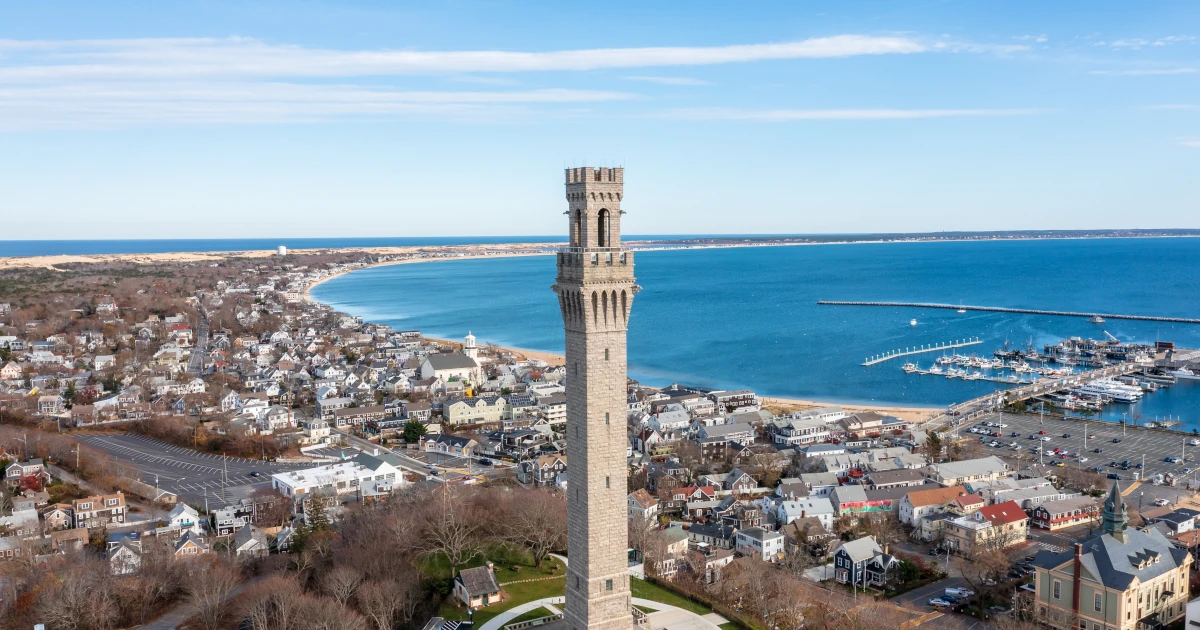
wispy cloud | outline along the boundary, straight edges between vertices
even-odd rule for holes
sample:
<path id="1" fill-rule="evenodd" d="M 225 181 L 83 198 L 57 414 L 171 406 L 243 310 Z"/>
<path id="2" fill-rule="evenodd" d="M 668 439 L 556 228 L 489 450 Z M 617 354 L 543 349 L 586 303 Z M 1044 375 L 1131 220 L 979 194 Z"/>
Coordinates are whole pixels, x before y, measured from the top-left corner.
<path id="1" fill-rule="evenodd" d="M 1044 43 L 1048 41 L 1048 37 L 1044 34 L 1040 34 L 1038 35 L 1031 35 L 1015 36 L 1014 39 L 1021 41 L 1031 41 L 1037 43 Z"/>
<path id="2" fill-rule="evenodd" d="M 1135 38 L 1124 38 L 1111 41 L 1102 40 L 1094 42 L 1094 46 L 1106 46 L 1115 49 L 1126 49 L 1139 50 L 1146 47 L 1162 47 L 1174 44 L 1187 43 L 1196 41 L 1196 37 L 1192 36 L 1171 35 L 1155 39 Z"/>
<path id="3" fill-rule="evenodd" d="M 1159 69 L 1142 69 L 1120 70 L 1094 70 L 1089 73 L 1093 75 L 1124 76 L 1143 76 L 1191 74 L 1199 72 L 1196 68 L 1185 67 L 1183 68 Z"/>
<path id="4" fill-rule="evenodd" d="M 0 88 L 0 130 L 9 131 L 40 129 L 88 129 L 181 124 L 227 124 L 296 123 L 354 119 L 428 118 L 479 121 L 521 117 L 528 106 L 589 103 L 631 99 L 637 96 L 627 92 L 559 89 L 483 92 L 402 91 L 352 85 L 311 85 L 280 83 L 133 83 L 107 83 L 57 86 Z"/>
<path id="5" fill-rule="evenodd" d="M 1178 142 L 1184 146 L 1195 148 L 1200 148 L 1200 138 L 1185 138 L 1187 139 L 1182 139 Z"/>
<path id="6" fill-rule="evenodd" d="M 351 118 L 392 119 L 423 117 L 469 120 L 516 118 L 567 104 L 598 103 L 638 98 L 630 92 L 568 89 L 506 89 L 520 73 L 678 67 L 788 60 L 813 60 L 875 55 L 904 55 L 922 53 L 1005 53 L 1026 48 L 1012 45 L 996 46 L 936 38 L 847 34 L 788 42 L 721 46 L 604 48 L 536 52 L 496 51 L 337 50 L 278 44 L 245 37 L 84 40 L 0 40 L 0 130 L 83 128 L 181 124 L 254 124 L 276 122 L 316 122 Z M 406 84 L 431 76 L 451 81 L 482 84 L 478 91 L 415 91 Z M 632 81 L 681 86 L 708 85 L 701 79 L 646 73 L 625 77 Z M 930 110 L 921 116 L 980 114 L 948 113 L 957 110 Z M 913 117 L 895 112 L 890 117 Z"/>
<path id="7" fill-rule="evenodd" d="M 1147 107 L 1147 109 L 1156 110 L 1180 110 L 1185 111 L 1200 110 L 1200 105 L 1192 104 L 1162 104 L 1158 105 L 1152 105 Z"/>
<path id="8" fill-rule="evenodd" d="M 637 81 L 674 86 L 705 86 L 712 85 L 711 82 L 699 79 L 686 77 L 671 77 L 649 76 L 626 76 L 625 80 Z"/>
<path id="9" fill-rule="evenodd" d="M 1040 110 L 1031 108 L 1015 109 L 797 109 L 751 110 L 723 108 L 695 108 L 693 109 L 677 109 L 670 112 L 670 116 L 694 120 L 739 120 L 777 122 L 812 120 L 894 120 L 957 117 L 1001 116 L 1036 115 Z"/>
<path id="10" fill-rule="evenodd" d="M 841 35 L 792 42 L 705 47 L 657 47 L 590 49 L 541 52 L 484 51 L 452 51 L 430 52 L 395 50 L 344 51 L 271 44 L 248 38 L 45 41 L 0 41 L 0 52 L 27 58 L 25 64 L 0 66 L 0 82 L 58 79 L 84 80 L 207 77 L 339 77 L 425 74 L 557 71 L 577 71 L 613 68 L 708 65 L 773 60 L 835 58 L 866 55 L 925 53 L 933 48 L 912 38 Z"/>

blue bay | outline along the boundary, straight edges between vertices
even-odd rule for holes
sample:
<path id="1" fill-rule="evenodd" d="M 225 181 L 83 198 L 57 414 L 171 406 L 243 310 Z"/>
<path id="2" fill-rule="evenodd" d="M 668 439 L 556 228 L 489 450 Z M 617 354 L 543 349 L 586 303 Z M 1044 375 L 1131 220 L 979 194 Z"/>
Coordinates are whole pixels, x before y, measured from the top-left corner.
<path id="1" fill-rule="evenodd" d="M 1002 384 L 903 374 L 900 359 L 867 368 L 860 365 L 867 355 L 978 336 L 985 343 L 961 351 L 989 356 L 1002 343 L 1043 345 L 1068 336 L 1102 338 L 1105 330 L 1125 341 L 1171 340 L 1181 347 L 1200 348 L 1200 325 L 1113 320 L 1099 326 L 1083 318 L 907 308 L 818 306 L 818 299 L 942 302 L 1011 307 L 1189 317 L 1200 317 L 1200 239 L 1158 238 L 857 244 L 650 251 L 637 253 L 637 277 L 643 289 L 635 301 L 629 335 L 630 376 L 650 384 L 684 383 L 719 388 L 751 388 L 764 395 L 848 402 L 943 405 L 996 391 Z M 533 257 L 450 261 L 376 267 L 354 272 L 314 287 L 313 297 L 338 309 L 399 328 L 417 328 L 432 336 L 458 338 L 472 330 L 482 342 L 561 353 L 564 335 L 551 286 L 555 273 L 553 256 Z M 1135 407 L 1111 405 L 1105 415 L 1181 416 L 1185 424 L 1199 424 L 1200 385 L 1182 383 L 1166 391 L 1149 395 Z M 928 353 L 913 359 L 924 367 L 937 356 Z"/>

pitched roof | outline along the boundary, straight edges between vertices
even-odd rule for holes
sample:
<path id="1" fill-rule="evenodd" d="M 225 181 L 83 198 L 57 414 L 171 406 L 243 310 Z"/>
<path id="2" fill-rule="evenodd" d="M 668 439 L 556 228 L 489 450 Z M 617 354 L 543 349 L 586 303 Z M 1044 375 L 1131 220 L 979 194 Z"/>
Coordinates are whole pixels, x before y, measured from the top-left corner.
<path id="1" fill-rule="evenodd" d="M 1026 514 L 1014 500 L 1001 503 L 979 509 L 980 514 L 995 526 L 1018 522 L 1028 518 Z"/>
<path id="2" fill-rule="evenodd" d="M 462 583 L 469 596 L 475 596 L 494 593 L 500 590 L 492 570 L 486 566 L 460 570 L 457 580 Z"/>
<path id="3" fill-rule="evenodd" d="M 1108 587 L 1121 591 L 1126 590 L 1135 578 L 1144 583 L 1182 566 L 1189 552 L 1185 549 L 1175 547 L 1162 533 L 1153 528 L 1139 530 L 1130 528 L 1123 533 L 1126 543 L 1109 534 L 1100 534 L 1082 542 L 1081 563 L 1088 573 Z M 1067 550 L 1057 554 L 1043 550 L 1037 554 L 1033 564 L 1040 568 L 1052 570 L 1073 561 L 1074 550 Z"/>
<path id="4" fill-rule="evenodd" d="M 861 562 L 870 559 L 876 555 L 882 553 L 882 549 L 870 535 L 856 540 L 843 543 L 839 549 L 845 551 L 854 562 Z"/>
<path id="5" fill-rule="evenodd" d="M 968 494 L 967 490 L 961 486 L 949 486 L 951 487 L 937 488 L 909 492 L 906 496 L 913 507 L 923 507 L 931 505 L 941 505 L 946 503 L 955 497 Z"/>
<path id="6" fill-rule="evenodd" d="M 642 488 L 630 493 L 629 497 L 633 499 L 636 503 L 644 509 L 647 509 L 657 504 L 657 500 L 650 496 L 648 492 L 643 488 Z"/>
<path id="7" fill-rule="evenodd" d="M 477 362 L 472 358 L 462 354 L 454 353 L 444 353 L 440 354 L 427 355 L 426 359 L 434 370 L 461 369 L 469 369 L 479 367 Z"/>

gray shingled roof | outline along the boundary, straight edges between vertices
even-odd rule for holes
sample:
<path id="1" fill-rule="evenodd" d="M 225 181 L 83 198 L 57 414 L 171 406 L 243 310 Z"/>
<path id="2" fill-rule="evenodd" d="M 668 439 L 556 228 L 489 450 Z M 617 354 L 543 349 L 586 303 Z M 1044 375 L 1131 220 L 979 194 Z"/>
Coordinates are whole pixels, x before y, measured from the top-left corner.
<path id="1" fill-rule="evenodd" d="M 468 369 L 478 367 L 478 363 L 472 358 L 462 354 L 455 353 L 451 354 L 438 354 L 428 355 L 427 359 L 435 370 L 458 369 Z"/>
<path id="2" fill-rule="evenodd" d="M 1088 573 L 1108 587 L 1124 591 L 1136 577 L 1143 583 L 1180 567 L 1188 550 L 1176 548 L 1161 532 L 1154 529 L 1143 530 L 1129 529 L 1124 532 L 1129 540 L 1126 544 L 1108 534 L 1101 534 L 1083 542 L 1081 563 Z M 1054 569 L 1072 561 L 1074 556 L 1074 549 L 1070 549 L 1057 554 L 1046 551 L 1040 551 L 1034 561 L 1035 566 L 1045 569 Z M 1147 562 L 1140 568 L 1134 564 L 1140 559 L 1151 558 L 1158 556 L 1158 561 Z"/>
<path id="3" fill-rule="evenodd" d="M 500 590 L 495 578 L 493 571 L 485 566 L 462 570 L 459 574 L 458 580 L 464 587 L 471 597 L 494 593 Z"/>

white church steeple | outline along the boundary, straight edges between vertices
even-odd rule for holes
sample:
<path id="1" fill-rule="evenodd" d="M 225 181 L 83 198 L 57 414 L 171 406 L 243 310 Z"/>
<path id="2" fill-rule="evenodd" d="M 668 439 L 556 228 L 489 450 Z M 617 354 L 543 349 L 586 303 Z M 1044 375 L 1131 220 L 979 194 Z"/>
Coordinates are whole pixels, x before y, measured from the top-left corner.
<path id="1" fill-rule="evenodd" d="M 478 349 L 476 345 L 476 337 L 469 331 L 467 336 L 465 338 L 465 342 L 462 350 L 464 355 L 477 360 L 478 356 Z"/>

